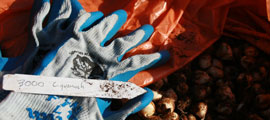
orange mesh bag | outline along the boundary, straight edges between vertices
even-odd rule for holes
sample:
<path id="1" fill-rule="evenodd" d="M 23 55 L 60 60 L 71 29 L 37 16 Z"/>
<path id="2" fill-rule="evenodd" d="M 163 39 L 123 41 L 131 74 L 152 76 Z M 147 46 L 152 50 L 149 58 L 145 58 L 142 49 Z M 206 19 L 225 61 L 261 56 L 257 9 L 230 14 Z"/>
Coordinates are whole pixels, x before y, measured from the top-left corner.
<path id="1" fill-rule="evenodd" d="M 166 49 L 170 51 L 171 55 L 171 58 L 167 64 L 141 72 L 134 76 L 130 81 L 140 86 L 146 86 L 166 76 L 179 69 L 192 60 L 216 41 L 222 35 L 230 36 L 241 39 L 245 39 L 254 44 L 268 53 L 270 53 L 270 47 L 265 47 L 269 44 L 270 36 L 269 38 L 270 5 L 270 0 L 259 0 L 257 1 L 249 0 L 168 0 L 115 0 L 78 0 L 87 11 L 101 11 L 106 15 L 118 9 L 123 9 L 127 11 L 128 15 L 127 21 L 120 31 L 118 35 L 124 35 L 144 24 L 150 24 L 154 26 L 155 31 L 149 40 L 145 43 L 135 48 L 127 53 L 126 57 L 137 54 L 144 54 Z M 27 43 L 27 34 L 26 32 L 28 20 L 31 7 L 33 1 L 31 0 L 8 0 L 2 0 L 0 4 L 0 46 L 5 56 L 15 56 L 19 55 Z"/>

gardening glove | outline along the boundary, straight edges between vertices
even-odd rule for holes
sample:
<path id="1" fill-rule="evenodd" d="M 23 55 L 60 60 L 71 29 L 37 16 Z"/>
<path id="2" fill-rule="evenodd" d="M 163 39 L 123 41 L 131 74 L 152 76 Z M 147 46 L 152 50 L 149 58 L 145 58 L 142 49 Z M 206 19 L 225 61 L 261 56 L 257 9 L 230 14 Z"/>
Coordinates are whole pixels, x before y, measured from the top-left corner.
<path id="1" fill-rule="evenodd" d="M 61 37 L 54 37 L 54 35 L 59 33 L 54 29 L 57 25 L 65 22 L 66 21 L 71 21 L 75 19 L 79 14 L 78 12 L 82 9 L 83 9 L 81 5 L 76 1 L 71 1 L 72 6 L 72 10 L 68 9 L 71 14 L 70 16 L 64 15 L 60 15 L 61 11 L 65 11 L 64 8 L 60 8 L 62 3 L 64 3 L 63 0 L 55 0 L 54 3 L 50 12 L 48 15 L 48 21 L 46 21 L 46 23 L 51 25 L 47 25 L 45 28 L 41 28 L 42 26 L 43 19 L 42 15 L 45 15 L 39 12 L 41 8 L 42 4 L 35 4 L 32 9 L 30 17 L 29 26 L 30 32 L 29 36 L 31 36 L 25 49 L 22 55 L 15 57 L 10 57 L 12 58 L 2 56 L 1 51 L 0 54 L 0 80 L 2 80 L 2 76 L 6 74 L 21 73 L 28 73 L 31 71 L 33 71 L 33 67 L 37 65 L 46 54 L 46 53 L 59 43 L 61 39 Z M 5 98 L 7 91 L 0 91 L 1 95 L 0 100 L 1 102 L 1 98 Z M 97 14 L 102 14 L 101 12 L 97 12 Z M 37 1 L 35 2 L 39 2 L 41 1 Z M 84 27 L 83 25 L 82 28 Z M 55 33 L 53 34 L 50 33 Z M 66 35 L 61 35 L 64 36 Z"/>
<path id="2" fill-rule="evenodd" d="M 55 46 L 59 44 L 59 43 L 66 35 L 60 32 L 55 29 L 59 25 L 67 23 L 73 20 L 78 17 L 80 10 L 82 10 L 83 9 L 79 2 L 75 0 L 71 0 L 70 2 L 71 6 L 71 9 L 63 6 L 64 2 L 63 0 L 55 0 L 50 11 L 48 15 L 48 19 L 46 22 L 48 25 L 44 28 L 42 28 L 42 23 L 44 20 L 45 14 L 40 14 L 39 10 L 40 11 L 42 4 L 35 4 L 32 9 L 30 17 L 30 35 L 32 39 L 29 40 L 25 50 L 21 56 L 10 58 L 6 57 L 2 57 L 1 52 L 0 53 L 0 71 L 5 71 L 10 72 L 12 71 L 18 73 L 23 73 L 31 71 L 32 70 L 22 71 L 22 69 L 18 72 L 18 68 L 23 68 L 21 67 L 24 66 L 29 68 L 33 63 L 33 58 L 34 60 L 34 64 L 39 61 L 38 59 L 43 57 L 43 55 L 44 55 Z M 94 15 L 102 16 L 102 12 L 92 12 L 94 18 L 96 16 Z M 91 18 L 92 19 L 87 22 L 95 21 L 95 19 Z M 32 64 L 26 64 L 25 64 L 27 60 Z M 65 11 L 64 13 L 68 13 L 67 14 L 63 14 L 62 15 L 63 11 Z M 84 24 L 81 28 L 85 28 Z M 42 2 L 40 1 L 35 1 L 38 2 Z"/>
<path id="3" fill-rule="evenodd" d="M 69 0 L 69 2 L 67 2 L 63 0 L 53 0 L 53 2 L 52 6 L 48 5 L 44 9 L 45 5 L 41 4 L 47 0 L 36 0 L 33 6 L 32 10 L 34 14 L 36 17 L 35 22 L 33 22 L 32 33 L 32 39 L 40 41 L 40 49 L 43 51 L 49 51 L 68 39 L 72 36 L 72 22 L 79 16 L 85 12 L 82 7 L 80 3 L 76 0 Z M 104 13 L 97 11 L 99 12 L 91 12 L 91 17 L 88 18 L 83 25 L 80 26 L 80 29 L 83 29 L 87 27 L 86 25 L 91 24 L 102 17 Z M 45 22 L 46 26 L 44 28 L 43 25 Z M 48 20 L 46 22 L 45 18 L 46 16 Z"/>
<path id="4" fill-rule="evenodd" d="M 58 37 L 61 45 L 57 47 L 44 58 L 40 66 L 34 72 L 35 75 L 79 78 L 97 78 L 114 80 L 127 81 L 137 73 L 163 61 L 168 58 L 168 54 L 166 51 L 145 55 L 136 55 L 123 60 L 122 59 L 125 53 L 134 47 L 142 43 L 148 39 L 153 31 L 153 28 L 149 25 L 145 25 L 128 35 L 114 40 L 106 46 L 105 45 L 115 34 L 125 22 L 127 15 L 125 11 L 119 10 L 104 18 L 96 24 L 93 24 L 96 20 L 102 17 L 98 15 L 92 18 L 92 14 L 81 10 L 79 13 L 78 17 L 70 22 L 58 24 L 54 28 L 60 33 L 54 35 L 67 35 L 64 37 Z M 110 104 L 107 100 L 92 98 L 71 97 L 55 96 L 28 94 L 18 93 L 12 92 L 0 105 L 0 113 L 1 119 L 103 119 L 103 117 L 113 119 L 117 117 L 119 119 L 124 119 L 132 112 L 140 110 L 152 100 L 152 96 L 148 97 L 143 95 L 132 100 L 122 109 L 117 112 L 106 112 Z M 41 6 L 37 15 L 40 21 L 36 23 L 40 27 L 35 27 L 42 30 L 42 21 L 48 13 L 50 8 L 50 2 L 44 0 L 41 2 L 34 3 Z M 71 14 L 68 9 L 72 9 L 71 5 L 72 1 L 68 0 L 64 0 L 60 8 L 66 8 L 59 16 L 64 15 L 70 16 Z M 49 39 L 49 37 L 43 37 L 43 33 L 37 32 L 37 34 L 34 38 L 35 40 L 42 39 Z M 149 92 L 146 94 L 152 94 L 151 91 L 146 89 Z"/>

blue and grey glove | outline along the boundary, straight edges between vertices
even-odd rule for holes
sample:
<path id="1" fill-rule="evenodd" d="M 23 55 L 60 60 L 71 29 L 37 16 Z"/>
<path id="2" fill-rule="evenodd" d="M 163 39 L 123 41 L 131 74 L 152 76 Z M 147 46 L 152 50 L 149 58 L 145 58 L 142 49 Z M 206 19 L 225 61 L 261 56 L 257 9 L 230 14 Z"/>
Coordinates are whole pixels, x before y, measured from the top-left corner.
<path id="1" fill-rule="evenodd" d="M 68 23 L 78 17 L 80 10 L 83 9 L 82 7 L 77 1 L 73 0 L 70 1 L 71 7 L 73 9 L 66 9 L 65 7 L 60 6 L 65 2 L 61 0 L 56 0 L 53 5 L 50 11 L 50 14 L 48 14 L 48 20 L 45 22 L 49 24 L 44 28 L 42 28 L 42 24 L 44 19 L 45 16 L 46 18 L 46 14 L 40 12 L 42 8 L 42 4 L 37 2 L 43 2 L 37 0 L 36 3 L 33 7 L 31 12 L 30 23 L 30 32 L 29 36 L 31 36 L 25 49 L 22 55 L 15 57 L 7 58 L 9 57 L 3 57 L 0 51 L 0 71 L 4 71 L 10 73 L 23 73 L 31 71 L 34 58 L 34 62 L 40 62 L 36 59 L 42 58 L 45 55 L 47 51 L 49 51 L 56 46 L 67 37 L 66 34 L 61 31 L 58 31 L 57 27 L 58 27 L 62 24 Z M 102 12 L 93 12 L 93 18 L 96 14 L 98 16 L 102 16 Z M 71 16 L 70 14 L 62 14 L 60 13 L 64 11 L 67 13 L 71 12 Z M 91 18 L 88 22 L 94 21 L 96 19 Z M 85 25 L 81 27 L 84 29 Z M 45 12 L 49 12 L 47 11 L 42 11 Z M 24 64 L 27 63 L 29 64 Z"/>
<path id="2" fill-rule="evenodd" d="M 15 57 L 3 57 L 0 51 L 0 79 L 1 81 L 3 75 L 5 74 L 16 73 L 28 73 L 32 71 L 33 71 L 33 69 L 40 61 L 46 54 L 49 51 L 55 46 L 60 43 L 60 42 L 63 37 L 59 37 L 59 36 L 59 32 L 55 32 L 54 26 L 55 28 L 58 24 L 62 24 L 64 18 L 64 22 L 68 16 L 68 20 L 66 21 L 71 21 L 77 17 L 78 17 L 79 13 L 78 13 L 82 8 L 82 6 L 75 1 L 71 1 L 72 6 L 72 10 L 68 11 L 72 11 L 70 16 L 63 15 L 59 16 L 59 15 L 61 11 L 59 10 L 63 1 L 59 0 L 55 0 L 54 3 L 50 12 L 48 15 L 49 20 L 46 22 L 51 24 L 52 25 L 48 25 L 44 28 L 42 28 L 42 24 L 43 19 L 42 15 L 45 15 L 40 13 L 42 4 L 38 4 L 38 3 L 33 6 L 33 10 L 31 12 L 29 32 L 29 36 L 31 36 L 26 47 L 23 52 L 22 55 Z M 0 95 L 0 100 L 5 97 L 8 92 L 4 91 L 0 91 L 1 97 Z M 99 12 L 95 12 L 97 13 L 92 13 L 95 14 L 103 14 Z M 37 2 L 43 2 L 41 1 L 34 1 Z M 58 34 L 56 37 L 54 34 Z M 66 36 L 64 33 L 62 36 Z M 83 25 L 82 28 L 84 27 Z M 48 39 L 43 39 L 46 38 Z"/>
<path id="3" fill-rule="evenodd" d="M 92 78 L 127 81 L 137 73 L 148 68 L 165 61 L 168 59 L 168 52 L 165 51 L 146 55 L 136 55 L 123 60 L 123 57 L 126 52 L 147 40 L 153 32 L 153 28 L 149 25 L 145 25 L 130 34 L 126 36 L 115 39 L 105 46 L 105 44 L 111 39 L 124 23 L 127 17 L 126 11 L 119 10 L 104 18 L 100 12 L 94 14 L 88 13 L 81 8 L 77 13 L 77 17 L 71 20 L 67 18 L 72 15 L 72 4 L 80 4 L 76 1 L 70 0 L 61 0 L 57 11 L 59 11 L 55 18 L 52 20 L 48 19 L 48 26 L 52 25 L 52 27 L 44 28 L 42 26 L 42 22 L 50 10 L 50 0 L 44 0 L 41 2 L 36 2 L 36 6 L 41 6 L 37 14 L 38 18 L 37 22 L 35 24 L 37 29 L 33 31 L 35 40 L 43 39 L 48 40 L 54 39 L 60 42 L 56 42 L 56 44 L 62 44 L 47 54 L 38 68 L 34 72 L 35 75 L 79 78 Z M 109 109 L 110 101 L 104 99 L 73 97 L 67 97 L 29 94 L 17 93 L 12 92 L 0 105 L 0 118 L 3 119 L 80 119 L 124 119 L 130 114 L 138 111 L 146 106 L 152 99 L 153 95 L 151 90 L 147 89 L 147 93 L 134 99 L 129 101 L 123 108 L 118 111 L 110 111 Z M 59 23 L 50 24 L 50 21 L 62 21 Z M 62 16 L 68 16 L 65 18 L 57 19 Z M 44 29 L 49 32 L 43 33 Z"/>

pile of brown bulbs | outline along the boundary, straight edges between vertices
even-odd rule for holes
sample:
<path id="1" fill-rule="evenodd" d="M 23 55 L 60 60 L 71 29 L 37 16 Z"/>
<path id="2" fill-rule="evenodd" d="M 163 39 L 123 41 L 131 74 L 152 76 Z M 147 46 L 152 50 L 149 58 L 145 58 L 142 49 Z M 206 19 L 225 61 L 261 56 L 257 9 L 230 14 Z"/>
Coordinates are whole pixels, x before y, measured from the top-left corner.
<path id="1" fill-rule="evenodd" d="M 270 57 L 252 45 L 242 40 L 237 40 L 223 37 L 190 63 L 176 72 L 161 80 L 147 87 L 153 90 L 154 94 L 154 99 L 146 108 L 134 115 L 132 115 L 127 119 L 134 120 L 184 120 L 270 120 L 270 71 L 269 73 L 270 65 Z"/>

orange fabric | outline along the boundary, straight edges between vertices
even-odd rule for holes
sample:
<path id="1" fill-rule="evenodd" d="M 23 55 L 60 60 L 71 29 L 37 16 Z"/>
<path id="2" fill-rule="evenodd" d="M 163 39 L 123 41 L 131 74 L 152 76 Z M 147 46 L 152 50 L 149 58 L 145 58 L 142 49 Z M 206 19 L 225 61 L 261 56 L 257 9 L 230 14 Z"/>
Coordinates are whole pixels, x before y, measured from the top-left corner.
<path id="1" fill-rule="evenodd" d="M 28 0 L 1 0 L 0 5 L 0 47 L 3 55 L 5 56 L 14 57 L 20 55 L 23 51 L 27 44 L 28 36 L 27 31 L 29 15 L 30 15 L 30 10 L 32 7 L 32 2 Z"/>
<path id="2" fill-rule="evenodd" d="M 227 20 L 225 25 L 224 34 L 239 39 L 243 39 L 248 41 L 264 51 L 269 54 L 270 54 L 270 25 L 269 20 L 270 22 L 270 0 L 239 0 L 234 3 L 230 9 Z"/>
<path id="3" fill-rule="evenodd" d="M 127 21 L 121 29 L 118 36 L 126 34 L 144 24 L 152 24 L 156 30 L 148 41 L 127 53 L 126 57 L 136 54 L 143 54 L 150 53 L 165 49 L 170 51 L 171 55 L 171 58 L 167 64 L 141 72 L 132 78 L 130 81 L 142 86 L 146 86 L 166 76 L 180 68 L 192 60 L 207 48 L 210 46 L 222 35 L 230 36 L 236 38 L 245 39 L 254 44 L 266 52 L 270 54 L 270 24 L 270 0 L 185 0 L 102 0 L 78 0 L 87 11 L 101 11 L 106 15 L 118 9 L 123 9 L 127 11 L 128 15 Z M 1 0 L 0 5 L 0 47 L 4 56 L 17 56 L 21 54 L 27 42 L 27 25 L 33 0 Z"/>
<path id="4" fill-rule="evenodd" d="M 183 9 L 184 13 L 174 30 L 171 33 L 166 39 L 166 44 L 162 45 L 161 47 L 169 50 L 172 55 L 170 60 L 167 64 L 160 67 L 141 72 L 134 77 L 129 81 L 131 81 L 142 86 L 146 86 L 179 69 L 192 60 L 207 48 L 213 44 L 221 35 L 225 22 L 228 9 L 233 0 L 225 0 L 221 3 L 214 0 L 192 0 L 188 2 L 187 6 Z"/>
<path id="5" fill-rule="evenodd" d="M 270 21 L 270 0 L 266 0 L 266 8 L 268 17 L 268 21 Z"/>

